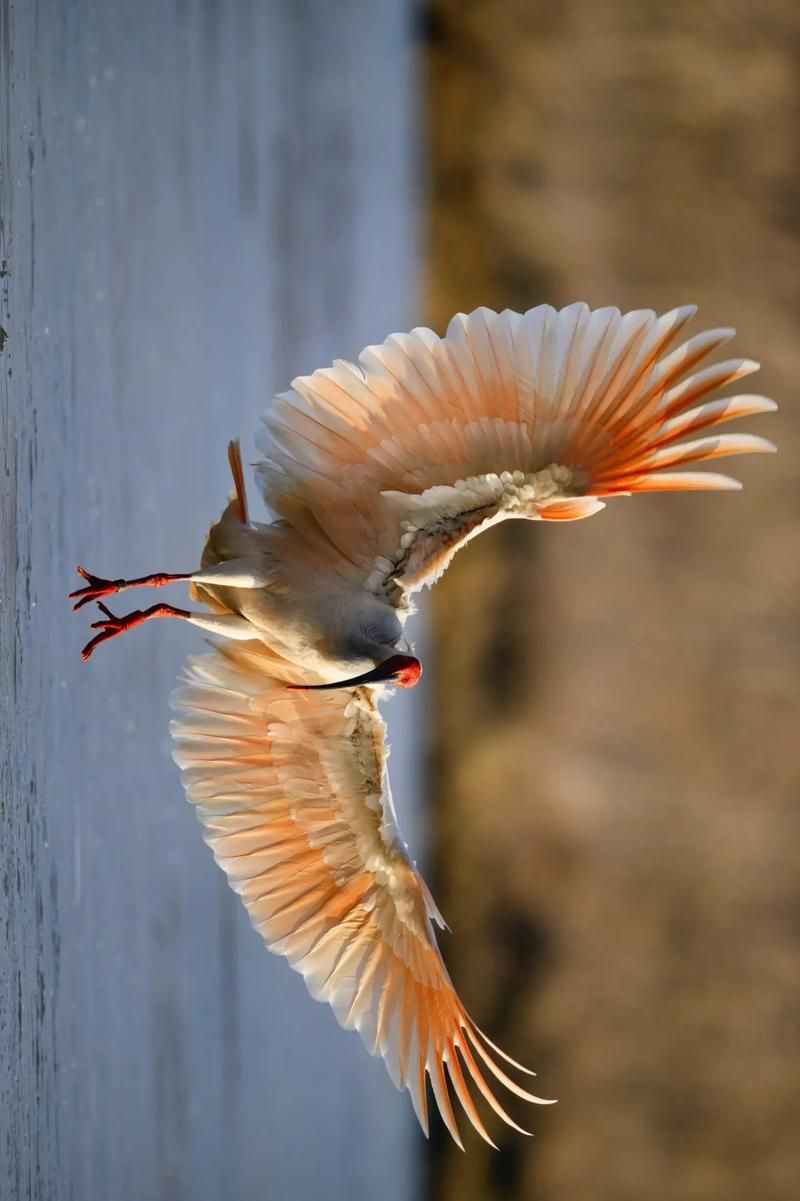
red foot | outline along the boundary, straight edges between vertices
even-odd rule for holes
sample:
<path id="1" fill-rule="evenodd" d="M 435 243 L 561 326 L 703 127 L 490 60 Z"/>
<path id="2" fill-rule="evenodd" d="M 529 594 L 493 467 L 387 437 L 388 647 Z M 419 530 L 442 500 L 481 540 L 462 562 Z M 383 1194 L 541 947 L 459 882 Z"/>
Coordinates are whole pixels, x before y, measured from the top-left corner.
<path id="1" fill-rule="evenodd" d="M 93 623 L 90 628 L 102 631 L 91 639 L 82 650 L 81 656 L 84 661 L 88 660 L 94 651 L 100 644 L 124 633 L 154 618 L 170 617 L 185 618 L 189 616 L 188 611 L 179 609 L 167 604 L 157 604 L 144 611 L 137 610 L 120 617 L 115 616 L 104 604 L 98 602 L 98 607 L 107 619 Z"/>
<path id="2" fill-rule="evenodd" d="M 121 587 L 125 582 L 121 580 L 111 581 L 92 575 L 79 565 L 76 569 L 80 576 L 88 582 L 86 587 L 75 591 L 69 594 L 69 598 L 76 601 L 72 609 L 76 611 L 89 602 L 120 591 Z"/>
<path id="3" fill-rule="evenodd" d="M 69 598 L 76 601 L 72 610 L 77 611 L 85 604 L 130 588 L 147 586 L 157 588 L 163 587 L 170 583 L 190 579 L 190 574 L 157 573 L 131 580 L 120 579 L 112 581 L 92 575 L 79 565 L 76 569 L 80 576 L 87 581 L 87 586 L 69 594 Z"/>

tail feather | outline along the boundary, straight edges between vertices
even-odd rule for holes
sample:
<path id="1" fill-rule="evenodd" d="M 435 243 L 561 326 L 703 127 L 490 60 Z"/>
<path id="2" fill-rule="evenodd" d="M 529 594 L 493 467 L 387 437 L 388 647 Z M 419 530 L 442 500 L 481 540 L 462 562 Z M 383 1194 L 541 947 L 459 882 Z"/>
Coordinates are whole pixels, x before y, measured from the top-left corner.
<path id="1" fill-rule="evenodd" d="M 240 444 L 237 438 L 229 442 L 228 449 L 228 458 L 234 484 L 235 498 L 237 502 L 240 520 L 243 525 L 249 525 L 248 510 L 245 481 L 242 462 Z"/>

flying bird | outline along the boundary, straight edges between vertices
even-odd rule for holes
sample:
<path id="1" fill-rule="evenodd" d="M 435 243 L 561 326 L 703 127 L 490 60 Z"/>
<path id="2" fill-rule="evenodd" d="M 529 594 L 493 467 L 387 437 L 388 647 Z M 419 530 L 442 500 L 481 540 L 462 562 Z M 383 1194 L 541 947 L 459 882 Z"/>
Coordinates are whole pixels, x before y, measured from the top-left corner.
<path id="1" fill-rule="evenodd" d="M 443 338 L 422 327 L 363 350 L 358 364 L 341 360 L 294 381 L 272 404 L 264 420 L 257 477 L 273 521 L 250 521 L 238 442 L 228 447 L 234 485 L 229 504 L 210 530 L 198 571 L 110 581 L 78 568 L 86 583 L 72 595 L 76 609 L 96 599 L 104 613 L 82 655 L 87 660 L 99 645 L 155 618 L 186 620 L 214 636 L 212 653 L 188 659 L 184 683 L 174 696 L 174 755 L 212 851 L 267 944 L 302 974 L 313 997 L 330 1003 L 343 1027 L 357 1029 L 371 1054 L 381 1054 L 397 1087 L 408 1089 L 419 1120 L 428 1132 L 427 1081 L 444 1121 L 460 1146 L 454 1098 L 483 1137 L 491 1142 L 474 1100 L 475 1089 L 508 1125 L 520 1129 L 495 1096 L 499 1084 L 527 1101 L 541 1101 L 515 1080 L 517 1065 L 476 1026 L 459 1000 L 437 946 L 433 927 L 444 923 L 398 831 L 387 771 L 386 729 L 377 704 L 392 687 L 412 688 L 423 669 L 403 634 L 413 592 L 435 581 L 462 545 L 506 518 L 567 522 L 592 516 L 611 498 L 640 492 L 733 489 L 741 486 L 728 476 L 695 471 L 696 463 L 775 448 L 760 436 L 718 432 L 724 422 L 776 409 L 774 402 L 754 393 L 707 398 L 755 371 L 759 364 L 743 358 L 703 365 L 735 331 L 719 328 L 679 341 L 695 307 L 628 313 L 576 303 L 559 311 L 544 305 L 522 314 L 481 309 L 454 317 Z M 117 618 L 101 599 L 138 586 L 160 587 L 184 580 L 200 609 L 158 604 Z"/>

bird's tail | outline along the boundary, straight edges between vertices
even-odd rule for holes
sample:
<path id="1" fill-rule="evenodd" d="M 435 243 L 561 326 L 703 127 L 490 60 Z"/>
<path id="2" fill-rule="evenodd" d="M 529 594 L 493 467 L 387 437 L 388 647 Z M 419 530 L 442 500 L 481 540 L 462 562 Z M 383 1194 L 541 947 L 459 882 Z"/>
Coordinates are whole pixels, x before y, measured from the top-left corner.
<path id="1" fill-rule="evenodd" d="M 235 500 L 239 518 L 242 525 L 249 525 L 249 520 L 245 481 L 239 439 L 229 441 L 228 450 L 228 458 L 234 485 L 234 494 L 231 498 L 231 502 Z"/>
<path id="2" fill-rule="evenodd" d="M 240 446 L 238 439 L 228 443 L 228 459 L 233 481 L 233 490 L 229 496 L 228 503 L 217 521 L 211 524 L 201 558 L 201 569 L 206 570 L 235 559 L 244 559 L 252 555 L 257 548 L 258 535 L 255 527 L 250 524 L 245 482 Z M 191 591 L 193 598 L 215 609 L 227 611 L 228 607 L 208 584 L 192 584 Z"/>
<path id="3" fill-rule="evenodd" d="M 217 521 L 211 525 L 202 560 L 202 567 L 214 566 L 220 562 L 246 555 L 252 549 L 253 531 L 250 526 L 244 474 L 239 439 L 228 443 L 228 458 L 234 486 L 229 496 L 228 503 Z"/>

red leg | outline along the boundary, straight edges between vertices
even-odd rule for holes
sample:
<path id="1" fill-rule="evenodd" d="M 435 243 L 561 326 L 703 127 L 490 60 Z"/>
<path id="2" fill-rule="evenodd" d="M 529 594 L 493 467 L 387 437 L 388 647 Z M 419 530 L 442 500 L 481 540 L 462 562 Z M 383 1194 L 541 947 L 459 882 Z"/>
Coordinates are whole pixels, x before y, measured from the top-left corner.
<path id="1" fill-rule="evenodd" d="M 145 611 L 137 610 L 121 617 L 114 616 L 102 602 L 97 605 L 107 618 L 92 624 L 91 628 L 101 630 L 83 649 L 81 654 L 84 661 L 88 660 L 96 648 L 102 643 L 126 632 L 152 619 L 169 617 L 186 619 L 191 616 L 190 612 L 164 603 L 155 605 Z"/>
<path id="2" fill-rule="evenodd" d="M 76 570 L 87 582 L 87 586 L 69 594 L 69 598 L 77 601 L 72 608 L 76 611 L 88 602 L 131 588 L 147 586 L 157 588 L 163 587 L 168 584 L 191 579 L 191 574 L 178 574 L 158 573 L 130 580 L 120 579 L 112 581 L 92 575 L 79 565 Z"/>

